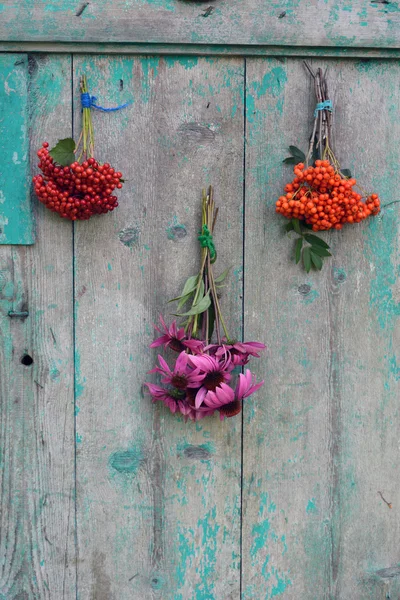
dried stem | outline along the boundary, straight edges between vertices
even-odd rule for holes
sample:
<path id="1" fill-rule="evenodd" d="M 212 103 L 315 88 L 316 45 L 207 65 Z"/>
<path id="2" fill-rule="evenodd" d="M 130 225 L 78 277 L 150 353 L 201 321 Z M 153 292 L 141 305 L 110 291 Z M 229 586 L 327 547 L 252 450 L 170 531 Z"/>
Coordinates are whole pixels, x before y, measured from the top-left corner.
<path id="1" fill-rule="evenodd" d="M 221 343 L 221 326 L 225 336 L 229 339 L 227 328 L 223 318 L 222 312 L 217 293 L 216 283 L 214 277 L 210 251 L 208 247 L 202 248 L 201 266 L 192 305 L 193 308 L 200 300 L 200 291 L 204 282 L 204 295 L 209 292 L 214 309 L 215 319 L 215 329 L 218 343 Z M 211 233 L 213 233 L 218 213 L 218 209 L 216 209 L 213 197 L 213 188 L 210 186 L 207 192 L 203 189 L 202 202 L 202 232 L 205 225 Z M 198 314 L 189 317 L 186 327 L 186 331 L 191 335 L 196 336 L 198 331 L 200 319 L 200 315 Z M 203 339 L 208 343 L 210 320 L 210 308 L 203 313 L 201 329 Z"/>
<path id="2" fill-rule="evenodd" d="M 328 159 L 335 167 L 338 172 L 340 171 L 340 166 L 334 154 L 332 143 L 332 116 L 331 111 L 327 108 L 322 109 L 316 109 L 315 114 L 312 134 L 310 140 L 308 152 L 306 158 L 306 165 L 308 166 L 312 159 L 315 149 L 320 159 Z M 314 81 L 314 88 L 317 105 L 329 101 L 329 94 L 326 76 L 327 71 L 323 72 L 319 67 L 315 73 L 310 65 L 304 60 L 304 64 Z"/>
<path id="3" fill-rule="evenodd" d="M 80 162 L 83 156 L 86 159 L 94 156 L 94 131 L 91 113 L 91 108 L 82 108 L 82 127 L 80 136 L 74 151 L 76 155 L 82 143 L 82 148 L 77 161 Z M 80 82 L 80 88 L 81 94 L 85 93 L 89 93 L 86 76 L 82 75 Z"/>

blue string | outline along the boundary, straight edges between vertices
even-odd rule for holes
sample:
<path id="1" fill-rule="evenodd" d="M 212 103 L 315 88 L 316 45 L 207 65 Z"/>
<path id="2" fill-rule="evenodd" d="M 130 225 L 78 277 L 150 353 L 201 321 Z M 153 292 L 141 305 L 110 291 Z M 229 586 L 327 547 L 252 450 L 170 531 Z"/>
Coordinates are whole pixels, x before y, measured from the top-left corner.
<path id="1" fill-rule="evenodd" d="M 85 92 L 86 93 L 81 93 L 81 102 L 82 108 L 94 108 L 101 111 L 106 112 L 112 112 L 120 110 L 128 106 L 130 102 L 124 104 L 116 107 L 108 108 L 103 107 L 96 104 L 97 99 L 95 96 L 91 96 L 89 93 Z"/>
<path id="2" fill-rule="evenodd" d="M 318 113 L 318 111 L 327 110 L 331 112 L 333 111 L 333 105 L 331 100 L 326 100 L 326 101 L 318 103 L 317 103 L 314 114 L 314 117 L 316 117 Z"/>

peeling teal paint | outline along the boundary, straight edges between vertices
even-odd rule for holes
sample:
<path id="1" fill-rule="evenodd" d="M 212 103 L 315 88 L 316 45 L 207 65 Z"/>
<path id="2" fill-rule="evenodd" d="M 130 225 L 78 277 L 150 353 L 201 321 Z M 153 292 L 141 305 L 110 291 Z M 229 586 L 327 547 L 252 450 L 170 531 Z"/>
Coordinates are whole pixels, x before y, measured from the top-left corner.
<path id="1" fill-rule="evenodd" d="M 0 186 L 0 244 L 11 244 L 28 245 L 34 243 L 34 231 L 33 214 L 30 199 L 30 177 L 28 132 L 29 128 L 28 99 L 28 67 L 26 59 L 20 60 L 23 55 L 13 54 L 1 54 L 0 59 L 0 103 L 2 112 L 0 122 Z"/>
<path id="2" fill-rule="evenodd" d="M 80 361 L 80 355 L 79 350 L 75 349 L 75 400 L 81 397 L 84 391 L 84 386 L 86 382 L 86 377 L 82 378 L 81 374 Z"/>
<path id="3" fill-rule="evenodd" d="M 277 534 L 272 524 L 277 517 L 275 503 L 270 500 L 267 492 L 261 492 L 259 499 L 259 507 L 257 523 L 253 524 L 251 532 L 252 538 L 252 543 L 250 549 L 250 558 L 253 571 L 258 578 L 263 578 L 257 583 L 246 587 L 244 591 L 244 599 L 260 597 L 261 590 L 263 590 L 263 599 L 268 600 L 283 593 L 293 583 L 289 577 L 289 571 L 285 574 L 273 563 L 277 560 L 276 551 L 280 548 L 280 555 L 285 555 L 288 551 L 288 547 L 285 534 Z M 261 484 L 261 480 L 259 480 L 256 487 Z M 256 489 L 253 482 L 253 489 Z M 255 496 L 259 495 L 255 492 Z"/>
<path id="4" fill-rule="evenodd" d="M 190 528 L 185 531 L 179 528 L 178 533 L 178 538 L 179 560 L 176 567 L 177 591 L 181 588 L 185 586 L 187 569 L 192 567 L 192 563 L 195 555 L 194 530 Z M 175 596 L 177 600 L 184 600 L 182 593 Z"/>
<path id="5" fill-rule="evenodd" d="M 166 231 L 168 239 L 174 241 L 179 241 L 183 239 L 187 234 L 186 225 L 179 223 L 178 219 L 176 215 L 174 215 L 173 219 L 168 225 Z"/>
<path id="6" fill-rule="evenodd" d="M 141 79 L 142 85 L 142 89 L 141 98 L 143 103 L 147 104 L 154 93 L 154 88 L 156 84 L 158 71 L 161 59 L 157 57 L 147 57 L 140 59 L 142 71 L 143 74 Z"/>
<path id="7" fill-rule="evenodd" d="M 195 600 L 208 600 L 214 596 L 213 590 L 215 585 L 216 569 L 217 534 L 220 528 L 216 521 L 216 507 L 215 507 L 205 515 L 204 518 L 198 520 L 197 524 L 202 532 L 201 544 L 203 551 L 201 570 L 199 574 L 201 582 L 194 586 Z"/>
<path id="8" fill-rule="evenodd" d="M 309 305 L 314 303 L 320 296 L 319 292 L 315 289 L 311 289 L 309 293 L 306 295 L 301 295 L 301 300 L 304 305 Z"/>
<path id="9" fill-rule="evenodd" d="M 313 513 L 317 513 L 318 511 L 316 504 L 315 498 L 313 498 L 308 501 L 308 503 L 306 509 L 307 514 Z"/>
<path id="10" fill-rule="evenodd" d="M 143 452 L 141 446 L 136 446 L 126 450 L 122 451 L 118 451 L 112 454 L 110 458 L 110 466 L 114 469 L 120 473 L 132 474 L 136 474 L 139 469 L 144 461 L 144 457 Z"/>

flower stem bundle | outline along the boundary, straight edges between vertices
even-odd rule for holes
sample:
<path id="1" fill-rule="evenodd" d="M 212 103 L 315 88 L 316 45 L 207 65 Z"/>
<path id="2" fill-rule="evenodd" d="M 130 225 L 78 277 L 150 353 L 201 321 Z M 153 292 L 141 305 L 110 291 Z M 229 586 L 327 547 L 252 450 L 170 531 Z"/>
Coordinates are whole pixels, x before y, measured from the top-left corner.
<path id="1" fill-rule="evenodd" d="M 249 369 L 238 374 L 236 385 L 234 386 L 235 372 L 242 369 L 249 361 L 251 357 L 259 357 L 259 352 L 266 346 L 258 342 L 241 342 L 230 338 L 222 312 L 219 292 L 228 274 L 229 269 L 218 276 L 214 275 L 213 267 L 218 257 L 213 236 L 218 213 L 214 200 L 212 186 L 207 191 L 203 190 L 202 199 L 202 220 L 198 238 L 201 247 L 200 270 L 197 274 L 188 278 L 180 295 L 170 301 L 177 303 L 178 312 L 175 316 L 184 320 L 179 326 L 175 320 L 168 326 L 161 315 L 160 325 L 155 328 L 161 335 L 151 344 L 151 348 L 162 347 L 167 351 L 172 351 L 178 354 L 171 368 L 164 357 L 159 355 L 159 364 L 149 372 L 160 374 L 162 386 L 151 383 L 146 383 L 154 402 L 161 401 L 174 413 L 178 412 L 184 415 L 186 419 L 198 420 L 218 412 L 221 420 L 241 413 L 243 401 L 262 386 L 263 382 L 256 383 L 255 378 Z M 214 335 L 216 340 L 212 341 Z"/>

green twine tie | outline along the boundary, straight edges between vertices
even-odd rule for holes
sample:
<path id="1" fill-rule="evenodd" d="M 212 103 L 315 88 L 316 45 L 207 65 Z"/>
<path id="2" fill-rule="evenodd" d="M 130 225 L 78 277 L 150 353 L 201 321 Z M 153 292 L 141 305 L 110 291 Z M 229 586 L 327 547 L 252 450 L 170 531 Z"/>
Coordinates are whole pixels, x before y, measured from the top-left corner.
<path id="1" fill-rule="evenodd" d="M 217 254 L 214 242 L 213 237 L 207 225 L 203 225 L 202 230 L 198 238 L 202 248 L 208 248 L 210 255 L 211 263 L 216 262 Z"/>

